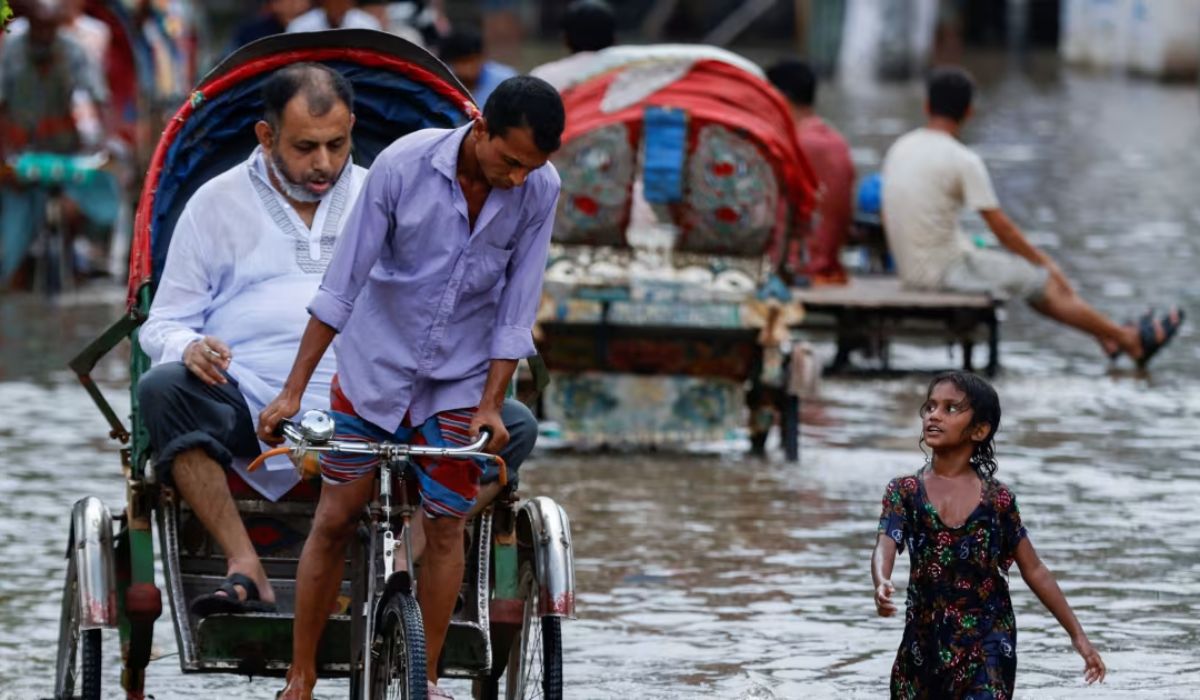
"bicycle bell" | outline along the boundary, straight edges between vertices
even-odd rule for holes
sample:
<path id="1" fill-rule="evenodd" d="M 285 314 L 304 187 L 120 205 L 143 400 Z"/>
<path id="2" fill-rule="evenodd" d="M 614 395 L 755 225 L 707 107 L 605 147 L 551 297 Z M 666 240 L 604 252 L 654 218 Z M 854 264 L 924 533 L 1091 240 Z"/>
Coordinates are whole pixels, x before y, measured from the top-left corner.
<path id="1" fill-rule="evenodd" d="M 333 438 L 335 433 L 335 425 L 333 419 L 327 412 L 313 409 L 306 412 L 301 419 L 299 425 L 301 433 L 306 441 L 316 443 L 326 442 Z"/>

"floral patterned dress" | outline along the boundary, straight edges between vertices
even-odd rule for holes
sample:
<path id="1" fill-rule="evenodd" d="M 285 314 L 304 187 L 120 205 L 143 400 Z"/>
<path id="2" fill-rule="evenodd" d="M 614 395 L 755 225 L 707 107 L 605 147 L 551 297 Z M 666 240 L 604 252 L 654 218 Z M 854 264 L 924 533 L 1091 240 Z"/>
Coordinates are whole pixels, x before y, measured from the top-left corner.
<path id="1" fill-rule="evenodd" d="M 1017 545 L 1026 535 L 1014 495 L 1004 484 L 983 475 L 980 502 L 961 527 L 945 526 L 927 495 L 923 478 L 928 466 L 914 475 L 892 479 L 886 491 L 878 530 L 895 540 L 901 553 L 907 546 L 912 567 L 907 591 L 905 631 L 891 674 L 891 696 L 896 699 L 942 698 L 1007 700 L 1013 696 L 1016 666 L 1016 625 L 1008 590 L 1008 570 L 1014 561 Z"/>

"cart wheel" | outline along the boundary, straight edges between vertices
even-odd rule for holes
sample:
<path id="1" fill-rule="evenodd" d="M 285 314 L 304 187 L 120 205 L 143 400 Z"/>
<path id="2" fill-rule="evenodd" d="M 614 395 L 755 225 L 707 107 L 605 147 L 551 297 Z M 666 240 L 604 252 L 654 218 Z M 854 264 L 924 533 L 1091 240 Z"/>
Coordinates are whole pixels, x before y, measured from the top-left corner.
<path id="1" fill-rule="evenodd" d="M 524 599 L 523 624 L 517 640 L 510 650 L 507 671 L 507 700 L 523 700 L 533 698 L 543 698 L 547 700 L 562 700 L 562 669 L 561 618 L 554 616 L 539 617 L 538 612 L 540 589 L 532 562 L 526 561 L 521 566 L 518 580 Z"/>
<path id="2" fill-rule="evenodd" d="M 78 697 L 84 700 L 101 700 L 101 629 L 83 630 L 79 629 L 80 619 L 78 582 L 74 557 L 69 555 L 66 577 L 63 590 L 56 669 L 55 698 L 61 700 L 73 700 Z M 75 695 L 76 685 L 80 687 L 80 696 Z"/>
<path id="3" fill-rule="evenodd" d="M 397 593 L 388 600 L 381 617 L 376 645 L 377 654 L 372 669 L 371 700 L 425 700 L 427 696 L 427 677 L 425 641 L 423 623 L 418 604 L 409 594 Z"/>

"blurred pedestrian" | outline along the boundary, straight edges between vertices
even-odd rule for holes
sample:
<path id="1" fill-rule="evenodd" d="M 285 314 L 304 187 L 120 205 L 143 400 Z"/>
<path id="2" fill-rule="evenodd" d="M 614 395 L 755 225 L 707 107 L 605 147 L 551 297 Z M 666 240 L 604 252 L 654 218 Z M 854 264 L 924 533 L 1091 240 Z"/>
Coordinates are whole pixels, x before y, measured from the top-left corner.
<path id="1" fill-rule="evenodd" d="M 286 32 L 290 23 L 295 19 L 309 10 L 311 5 L 310 0 L 263 0 L 259 12 L 253 17 L 240 24 L 235 31 L 230 50 L 234 50 L 259 39 L 269 36 Z"/>
<path id="2" fill-rule="evenodd" d="M 356 0 L 318 0 L 316 7 L 300 15 L 290 22 L 287 28 L 288 33 L 297 32 L 322 31 L 330 29 L 351 28 L 381 30 L 382 28 L 378 20 L 370 14 L 358 8 Z"/>
<path id="3" fill-rule="evenodd" d="M 616 21 L 612 8 L 603 0 L 576 0 L 568 6 L 562 20 L 563 39 L 570 55 L 534 68 L 529 74 L 545 80 L 561 92 L 592 64 L 596 52 L 613 46 L 616 42 Z"/>
<path id="4" fill-rule="evenodd" d="M 458 28 L 440 39 L 438 52 L 439 58 L 448 65 L 454 74 L 470 92 L 478 105 L 484 105 L 494 89 L 503 81 L 518 74 L 512 67 L 485 58 L 482 36 L 478 32 L 468 28 Z"/>
<path id="5" fill-rule="evenodd" d="M 784 60 L 767 69 L 767 78 L 788 100 L 796 127 L 800 146 L 819 181 L 818 200 L 812 231 L 808 238 L 808 260 L 802 271 L 812 284 L 844 284 L 848 278 L 840 261 L 840 251 L 848 236 L 852 220 L 852 202 L 855 171 L 848 144 L 840 133 L 816 114 L 814 108 L 817 89 L 817 78 L 811 67 L 801 60 Z"/>
<path id="6" fill-rule="evenodd" d="M 101 115 L 110 97 L 99 67 L 62 26 L 67 20 L 66 7 L 56 0 L 39 0 L 27 3 L 28 30 L 6 39 L 0 47 L 0 162 L 34 151 L 72 156 L 86 149 L 75 113 L 75 93 L 85 94 Z M 16 186 L 6 181 L 7 173 L 0 180 L 0 281 L 7 282 L 22 266 L 45 211 L 48 194 L 44 188 Z M 116 215 L 117 201 L 110 181 L 104 178 L 92 178 L 80 183 L 68 182 L 63 186 L 69 240 L 86 226 L 97 231 L 110 230 Z M 105 140 L 103 132 L 96 137 L 97 143 Z"/>

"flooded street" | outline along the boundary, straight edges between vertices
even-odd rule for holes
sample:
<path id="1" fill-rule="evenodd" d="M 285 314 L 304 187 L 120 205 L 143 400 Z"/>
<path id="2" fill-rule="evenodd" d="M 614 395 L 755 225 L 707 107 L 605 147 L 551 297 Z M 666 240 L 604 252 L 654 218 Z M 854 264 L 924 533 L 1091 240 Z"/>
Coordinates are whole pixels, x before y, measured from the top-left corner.
<path id="1" fill-rule="evenodd" d="M 1020 631 L 1017 695 L 1030 698 L 1193 698 L 1200 695 L 1200 346 L 1196 342 L 1200 303 L 1200 211 L 1196 183 L 1200 181 L 1200 98 L 1197 88 L 1076 74 L 1049 60 L 1022 71 L 979 65 L 983 95 L 965 138 L 988 162 L 1001 203 L 1034 242 L 1054 255 L 1085 297 L 1120 320 L 1177 302 L 1193 316 L 1147 377 L 1110 369 L 1098 348 L 1084 336 L 1062 330 L 1012 304 L 1001 329 L 1004 372 L 997 382 L 1004 413 L 997 446 L 999 477 L 1014 488 L 1033 540 L 1110 669 L 1105 685 L 1088 689 L 1067 636 L 1013 571 L 1012 594 Z M 883 698 L 903 619 L 875 617 L 868 564 L 881 495 L 889 479 L 920 467 L 918 407 L 928 378 L 912 374 L 901 378 L 824 380 L 821 399 L 805 406 L 800 465 L 744 459 L 737 444 L 715 454 L 536 454 L 521 474 L 526 493 L 554 496 L 572 516 L 580 619 L 564 626 L 567 698 Z M 70 504 L 91 493 L 116 509 L 124 503 L 118 456 L 102 419 L 66 367 L 66 360 L 121 313 L 120 290 L 57 306 L 17 295 L 0 298 L 0 444 L 6 456 L 0 489 L 0 700 L 50 695 Z M 875 170 L 889 142 L 920 122 L 922 91 L 916 84 L 822 92 L 818 106 L 846 133 L 862 171 Z M 279 681 L 181 675 L 167 616 L 159 620 L 147 689 L 156 698 L 272 698 Z M 895 347 L 893 364 L 932 369 L 957 363 L 944 345 Z M 113 358 L 97 374 L 122 415 L 129 403 L 123 358 Z M 116 633 L 105 633 L 106 697 L 120 697 Z M 901 599 L 909 567 L 903 555 L 894 576 Z M 322 684 L 318 697 L 342 697 L 344 684 Z M 464 698 L 469 686 L 451 685 Z"/>

